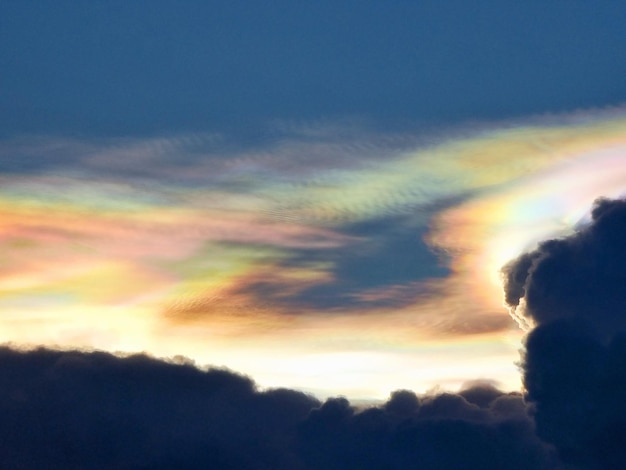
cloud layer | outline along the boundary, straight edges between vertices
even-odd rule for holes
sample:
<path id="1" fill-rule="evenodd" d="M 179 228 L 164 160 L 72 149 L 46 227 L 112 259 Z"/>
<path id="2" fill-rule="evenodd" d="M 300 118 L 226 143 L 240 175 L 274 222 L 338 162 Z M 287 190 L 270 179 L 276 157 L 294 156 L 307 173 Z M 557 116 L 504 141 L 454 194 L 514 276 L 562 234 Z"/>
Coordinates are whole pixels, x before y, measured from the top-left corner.
<path id="1" fill-rule="evenodd" d="M 2 348 L 0 352 L 0 411 L 3 417 L 0 423 L 0 465 L 7 469 L 172 469 L 324 469 L 448 469 L 469 468 L 496 469 L 544 469 L 554 458 L 550 449 L 536 438 L 520 394 L 500 392 L 489 384 L 475 384 L 458 394 L 444 394 L 419 397 L 407 390 L 395 391 L 383 405 L 358 410 L 344 398 L 331 398 L 322 403 L 309 395 L 286 389 L 258 391 L 251 380 L 226 370 L 210 369 L 203 372 L 190 364 L 162 362 L 140 355 L 121 358 L 105 353 L 64 352 L 41 349 L 25 352 Z"/>

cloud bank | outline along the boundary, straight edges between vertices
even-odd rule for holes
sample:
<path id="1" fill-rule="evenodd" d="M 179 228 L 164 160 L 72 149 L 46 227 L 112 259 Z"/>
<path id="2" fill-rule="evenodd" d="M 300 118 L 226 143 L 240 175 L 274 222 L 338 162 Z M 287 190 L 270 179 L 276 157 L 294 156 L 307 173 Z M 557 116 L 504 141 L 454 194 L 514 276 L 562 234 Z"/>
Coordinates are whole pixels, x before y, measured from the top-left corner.
<path id="1" fill-rule="evenodd" d="M 419 397 L 407 390 L 396 391 L 380 406 L 358 410 L 344 398 L 331 398 L 322 403 L 308 395 L 288 389 L 258 390 L 250 379 L 225 370 L 200 370 L 191 364 L 164 362 L 140 355 L 121 358 L 105 353 L 64 352 L 42 349 L 25 352 L 0 348 L 0 440 L 0 465 L 6 469 L 207 469 L 325 469 L 448 469 L 469 468 L 496 469 L 546 469 L 554 457 L 552 451 L 533 434 L 533 427 L 520 394 L 501 392 L 488 384 L 474 384 L 458 394 L 443 394 Z"/>
<path id="2" fill-rule="evenodd" d="M 578 468 L 622 468 L 626 463 L 626 409 L 623 398 L 626 393 L 626 289 L 626 200 L 598 199 L 591 212 L 591 221 L 569 237 L 542 242 L 536 249 L 520 256 L 504 268 L 506 299 L 516 315 L 534 327 L 526 338 L 522 366 L 526 398 L 531 406 L 539 437 L 556 446 L 563 461 Z"/>

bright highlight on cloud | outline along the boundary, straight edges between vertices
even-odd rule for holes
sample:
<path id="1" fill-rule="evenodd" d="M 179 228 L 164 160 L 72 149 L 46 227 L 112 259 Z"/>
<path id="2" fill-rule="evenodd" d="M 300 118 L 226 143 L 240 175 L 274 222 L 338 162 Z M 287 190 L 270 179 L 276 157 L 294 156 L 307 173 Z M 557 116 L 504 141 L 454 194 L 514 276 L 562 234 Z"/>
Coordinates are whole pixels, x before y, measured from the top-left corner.
<path id="1" fill-rule="evenodd" d="M 506 389 L 520 386 L 515 366 L 521 333 L 503 308 L 499 267 L 543 239 L 571 232 L 598 196 L 616 197 L 626 192 L 626 119 L 620 110 L 471 129 L 426 143 L 416 137 L 380 135 L 344 130 L 301 130 L 253 149 L 232 149 L 217 136 L 191 136 L 136 141 L 86 142 L 46 139 L 5 142 L 0 149 L 1 161 L 12 162 L 4 171 L 0 187 L 0 241 L 4 258 L 0 270 L 0 340 L 22 345 L 37 344 L 129 351 L 145 350 L 160 356 L 187 355 L 202 363 L 223 364 L 251 375 L 261 384 L 305 388 L 322 396 L 341 392 L 356 398 L 382 398 L 399 386 L 423 390 L 438 384 L 452 388 L 469 379 L 499 377 Z M 406 370 L 416 370 L 416 377 L 407 381 Z"/>

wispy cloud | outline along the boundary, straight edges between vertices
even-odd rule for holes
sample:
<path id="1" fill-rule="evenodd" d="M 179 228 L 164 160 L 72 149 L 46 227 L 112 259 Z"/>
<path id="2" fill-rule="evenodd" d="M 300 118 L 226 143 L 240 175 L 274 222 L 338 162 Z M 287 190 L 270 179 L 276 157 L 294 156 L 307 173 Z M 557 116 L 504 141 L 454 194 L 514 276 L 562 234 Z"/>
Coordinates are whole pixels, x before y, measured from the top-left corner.
<path id="1" fill-rule="evenodd" d="M 269 339 L 284 352 L 296 347 L 308 335 L 320 341 L 310 350 L 341 349 L 341 338 L 352 337 L 350 349 L 384 351 L 377 345 L 398 341 L 406 347 L 402 357 L 418 357 L 417 344 L 475 335 L 506 346 L 505 361 L 515 357 L 519 334 L 502 307 L 498 273 L 502 264 L 543 237 L 571 230 L 596 195 L 614 196 L 624 190 L 625 123 L 621 109 L 495 125 L 471 126 L 428 141 L 412 136 L 358 133 L 354 128 L 286 133 L 283 129 L 275 140 L 251 147 L 232 145 L 219 136 L 201 134 L 148 140 L 82 141 L 43 139 L 4 142 L 0 150 L 2 161 L 23 162 L 5 169 L 0 188 L 1 237 L 5 255 L 0 282 L 0 319 L 4 340 L 169 353 L 177 346 L 187 355 L 209 357 L 202 345 L 211 340 L 213 355 L 244 338 L 261 355 L 273 356 L 262 344 Z M 332 347 L 322 341 L 322 335 L 338 338 Z M 105 312 L 111 320 L 104 325 L 97 319 Z M 517 380 L 512 366 L 511 384 Z M 167 332 L 182 336 L 170 339 Z"/>

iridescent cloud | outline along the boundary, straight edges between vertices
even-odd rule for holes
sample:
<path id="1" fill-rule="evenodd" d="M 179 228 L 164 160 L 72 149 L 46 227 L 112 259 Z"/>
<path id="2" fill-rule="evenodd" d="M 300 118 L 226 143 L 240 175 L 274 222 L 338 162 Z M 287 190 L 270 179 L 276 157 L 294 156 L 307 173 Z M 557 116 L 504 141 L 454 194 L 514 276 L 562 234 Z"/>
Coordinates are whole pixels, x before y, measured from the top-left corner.
<path id="1" fill-rule="evenodd" d="M 126 351 L 146 350 L 158 355 L 185 354 L 201 362 L 225 365 L 253 375 L 262 385 L 284 385 L 311 389 L 320 394 L 345 393 L 355 397 L 384 397 L 394 388 L 410 386 L 420 391 L 437 384 L 453 387 L 468 379 L 498 377 L 508 389 L 520 386 L 514 363 L 521 333 L 502 306 L 498 269 L 509 259 L 546 237 L 564 234 L 582 220 L 596 196 L 618 196 L 626 190 L 626 118 L 620 109 L 518 123 L 463 128 L 428 142 L 421 136 L 367 134 L 328 127 L 316 132 L 305 129 L 252 148 L 231 146 L 218 135 L 195 135 L 156 139 L 92 142 L 42 138 L 1 143 L 0 161 L 7 162 L 0 178 L 0 244 L 4 253 L 0 270 L 0 340 L 23 345 L 42 344 Z M 415 377 L 407 381 L 406 370 L 415 370 Z"/>

